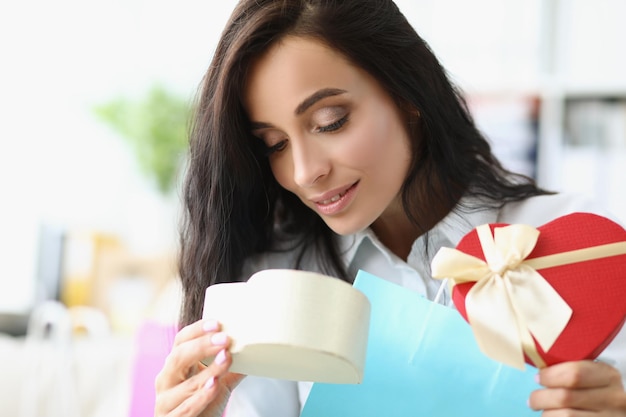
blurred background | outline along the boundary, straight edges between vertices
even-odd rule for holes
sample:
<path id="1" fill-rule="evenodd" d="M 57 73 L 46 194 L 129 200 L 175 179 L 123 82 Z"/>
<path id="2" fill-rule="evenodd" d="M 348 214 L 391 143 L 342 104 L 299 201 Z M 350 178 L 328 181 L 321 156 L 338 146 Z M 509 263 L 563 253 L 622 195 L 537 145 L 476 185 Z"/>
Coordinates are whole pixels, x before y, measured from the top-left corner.
<path id="1" fill-rule="evenodd" d="M 191 101 L 211 58 L 218 37 L 236 1 L 94 0 L 25 1 L 0 4 L 0 110 L 1 114 L 0 189 L 3 196 L 0 211 L 0 337 L 0 386 L 16 401 L 0 404 L 1 415 L 39 415 L 33 401 L 19 400 L 38 396 L 62 410 L 75 409 L 77 415 L 128 415 L 136 412 L 138 392 L 138 357 L 147 357 L 137 346 L 147 324 L 175 324 L 179 299 L 175 263 L 181 175 L 186 145 L 185 129 Z M 507 168 L 535 177 L 544 188 L 588 194 L 626 223 L 626 55 L 622 53 L 625 30 L 626 2 L 619 0 L 396 0 L 397 4 L 433 49 L 459 87 L 464 90 L 475 118 Z M 82 390 L 45 396 L 41 391 L 24 390 L 21 382 L 29 376 L 42 381 L 61 375 Z M 46 363 L 38 340 L 54 340 L 52 362 L 69 364 L 71 373 L 32 365 Z M 143 396 L 149 404 L 152 384 Z"/>

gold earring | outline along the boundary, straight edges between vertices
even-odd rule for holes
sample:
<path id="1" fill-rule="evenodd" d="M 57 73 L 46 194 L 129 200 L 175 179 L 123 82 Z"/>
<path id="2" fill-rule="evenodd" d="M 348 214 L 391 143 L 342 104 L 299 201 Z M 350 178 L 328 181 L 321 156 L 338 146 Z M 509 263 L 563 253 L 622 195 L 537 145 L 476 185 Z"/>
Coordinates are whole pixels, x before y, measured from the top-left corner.
<path id="1" fill-rule="evenodd" d="M 421 112 L 417 109 L 416 108 L 412 108 L 409 112 L 409 123 L 412 124 L 416 124 L 420 123 L 421 116 Z"/>

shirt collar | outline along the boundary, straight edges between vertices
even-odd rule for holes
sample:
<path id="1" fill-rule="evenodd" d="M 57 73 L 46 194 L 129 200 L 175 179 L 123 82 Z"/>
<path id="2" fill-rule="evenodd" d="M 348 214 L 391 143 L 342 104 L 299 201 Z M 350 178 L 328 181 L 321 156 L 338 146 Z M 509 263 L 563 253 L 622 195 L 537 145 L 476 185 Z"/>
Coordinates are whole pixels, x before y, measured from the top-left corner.
<path id="1" fill-rule="evenodd" d="M 497 222 L 499 210 L 495 208 L 473 208 L 481 206 L 478 204 L 465 204 L 473 202 L 468 200 L 463 200 L 460 204 L 428 232 L 431 237 L 438 236 L 440 238 L 435 241 L 445 242 L 455 247 L 464 236 L 479 225 Z M 339 236 L 339 248 L 345 265 L 350 265 L 356 254 L 358 249 L 365 238 L 367 238 L 389 259 L 394 256 L 388 249 L 383 246 L 370 227 L 354 234 L 346 236 Z M 417 242 L 425 238 L 422 236 L 415 241 Z M 440 248 L 432 248 L 436 251 Z"/>
<path id="2" fill-rule="evenodd" d="M 465 205 L 460 205 L 433 228 L 433 231 L 440 234 L 453 245 L 456 246 L 462 238 L 472 230 L 478 226 L 485 224 L 493 223 L 497 222 L 499 210 L 494 208 L 465 208 Z"/>

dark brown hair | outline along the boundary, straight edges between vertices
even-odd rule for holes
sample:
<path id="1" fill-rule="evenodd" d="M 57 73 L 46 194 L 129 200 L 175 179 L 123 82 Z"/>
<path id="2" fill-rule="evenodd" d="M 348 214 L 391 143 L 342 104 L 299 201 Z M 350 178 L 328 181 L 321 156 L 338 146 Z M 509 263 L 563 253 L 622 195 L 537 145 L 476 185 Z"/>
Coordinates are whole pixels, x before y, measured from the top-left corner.
<path id="1" fill-rule="evenodd" d="M 460 94 L 451 83 L 435 56 L 391 0 L 242 0 L 236 7 L 224 30 L 198 96 L 197 109 L 191 131 L 189 159 L 184 191 L 184 223 L 181 233 L 180 272 L 184 294 L 181 324 L 187 324 L 200 318 L 205 287 L 213 284 L 241 279 L 242 264 L 249 256 L 274 249 L 280 236 L 290 236 L 299 247 L 301 256 L 313 248 L 321 268 L 327 273 L 348 280 L 332 232 L 316 213 L 307 208 L 292 194 L 279 187 L 272 175 L 267 160 L 255 145 L 242 103 L 243 90 L 249 65 L 278 40 L 287 35 L 307 37 L 321 41 L 343 54 L 350 61 L 374 76 L 407 115 L 413 140 L 413 161 L 402 191 L 403 205 L 410 219 L 425 233 L 438 221 L 458 205 L 460 198 L 467 194 L 482 197 L 483 205 L 495 206 L 543 193 L 529 179 L 507 172 L 493 156 L 489 144 L 477 129 Z"/>

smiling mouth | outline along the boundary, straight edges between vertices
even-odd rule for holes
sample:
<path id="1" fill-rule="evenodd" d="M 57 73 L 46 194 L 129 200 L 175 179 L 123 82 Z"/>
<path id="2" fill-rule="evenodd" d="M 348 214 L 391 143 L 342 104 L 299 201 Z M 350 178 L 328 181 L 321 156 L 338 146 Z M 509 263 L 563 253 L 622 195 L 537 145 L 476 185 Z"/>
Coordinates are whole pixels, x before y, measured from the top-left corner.
<path id="1" fill-rule="evenodd" d="M 337 202 L 355 187 L 356 183 L 355 183 L 345 190 L 330 198 L 325 200 L 317 201 L 316 204 L 321 205 L 328 205 Z"/>
<path id="2" fill-rule="evenodd" d="M 330 199 L 325 200 L 317 202 L 318 204 L 323 205 L 327 205 L 336 202 L 348 192 L 352 187 L 350 187 L 350 188 L 341 193 L 338 194 L 334 196 Z"/>

